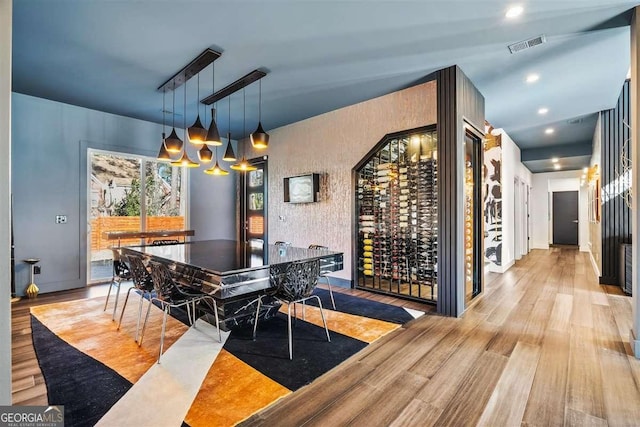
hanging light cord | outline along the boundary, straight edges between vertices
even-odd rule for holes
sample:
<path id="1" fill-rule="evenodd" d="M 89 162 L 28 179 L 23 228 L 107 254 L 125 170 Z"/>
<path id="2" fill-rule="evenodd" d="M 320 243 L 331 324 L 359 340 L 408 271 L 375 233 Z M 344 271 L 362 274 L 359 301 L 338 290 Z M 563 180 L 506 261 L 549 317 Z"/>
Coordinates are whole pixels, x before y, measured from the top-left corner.
<path id="1" fill-rule="evenodd" d="M 166 90 L 167 89 L 163 88 L 163 105 L 162 109 L 163 125 L 163 135 L 166 131 L 165 114 L 165 100 Z M 164 144 L 164 141 L 163 142 Z"/>
<path id="2" fill-rule="evenodd" d="M 262 79 L 260 79 L 259 82 L 259 124 L 261 121 L 261 83 Z"/>

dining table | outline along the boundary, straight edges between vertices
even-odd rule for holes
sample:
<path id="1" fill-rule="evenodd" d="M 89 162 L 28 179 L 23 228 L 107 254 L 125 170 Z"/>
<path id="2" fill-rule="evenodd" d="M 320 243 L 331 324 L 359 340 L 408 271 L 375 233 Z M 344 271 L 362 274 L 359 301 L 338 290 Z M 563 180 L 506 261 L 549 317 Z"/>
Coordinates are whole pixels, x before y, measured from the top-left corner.
<path id="1" fill-rule="evenodd" d="M 140 256 L 146 261 L 152 260 L 168 266 L 179 282 L 198 289 L 214 297 L 217 303 L 222 327 L 227 329 L 253 322 L 253 302 L 262 294 L 268 293 L 273 287 L 271 276 L 274 271 L 280 271 L 292 262 L 297 262 L 318 260 L 321 274 L 343 270 L 343 252 L 324 249 L 314 249 L 284 245 L 277 245 L 256 239 L 244 242 L 235 240 L 217 239 L 162 245 L 148 245 L 128 246 L 120 248 L 123 255 L 130 254 Z M 265 304 L 265 316 L 272 314 L 277 305 Z"/>

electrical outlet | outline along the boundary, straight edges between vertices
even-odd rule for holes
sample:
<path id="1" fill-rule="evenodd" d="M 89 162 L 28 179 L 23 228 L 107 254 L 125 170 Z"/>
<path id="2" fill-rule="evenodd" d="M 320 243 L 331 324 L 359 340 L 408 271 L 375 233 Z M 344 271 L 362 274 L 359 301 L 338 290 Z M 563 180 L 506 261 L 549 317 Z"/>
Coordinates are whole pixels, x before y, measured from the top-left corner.
<path id="1" fill-rule="evenodd" d="M 67 222 L 67 216 L 65 215 L 57 215 L 56 218 L 56 224 L 66 224 Z"/>
<path id="2" fill-rule="evenodd" d="M 34 265 L 34 274 L 41 274 L 41 267 L 36 265 L 35 267 Z"/>

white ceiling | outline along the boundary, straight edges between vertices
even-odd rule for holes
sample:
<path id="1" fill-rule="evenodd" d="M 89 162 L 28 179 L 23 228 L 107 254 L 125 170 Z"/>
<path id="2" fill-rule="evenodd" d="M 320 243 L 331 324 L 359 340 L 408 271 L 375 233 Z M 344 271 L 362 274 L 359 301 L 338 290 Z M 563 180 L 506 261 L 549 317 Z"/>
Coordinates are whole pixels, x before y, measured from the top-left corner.
<path id="1" fill-rule="evenodd" d="M 505 11 L 515 3 L 500 0 L 438 1 L 365 0 L 357 1 L 263 0 L 259 1 L 77 0 L 14 0 L 13 37 L 13 91 L 141 119 L 162 123 L 162 94 L 155 89 L 209 46 L 223 53 L 216 63 L 216 90 L 258 67 L 269 72 L 263 80 L 263 123 L 267 130 L 410 86 L 437 70 L 457 63 L 486 97 L 486 118 L 495 128 L 504 128 L 522 150 L 590 145 L 597 111 L 614 107 L 629 67 L 629 12 L 637 1 L 586 0 L 520 1 L 525 13 L 513 20 L 505 18 Z M 231 96 L 231 130 L 235 139 L 254 129 L 258 114 L 258 84 L 246 88 L 246 133 L 243 129 L 242 93 Z M 544 34 L 548 43 L 511 55 L 506 45 Z M 192 122 L 196 114 L 196 84 L 193 78 L 187 86 L 187 122 Z M 212 93 L 211 71 L 209 67 L 201 74 L 200 97 Z M 228 130 L 227 100 L 220 102 L 218 120 L 222 133 Z M 527 165 L 534 171 L 547 171 L 544 159 L 532 159 Z M 183 93 L 178 88 L 176 104 L 177 120 L 182 123 Z M 524 83 L 528 73 L 541 75 L 535 84 Z M 581 168 L 589 159 L 574 161 L 571 168 Z M 550 110 L 544 117 L 536 113 L 542 105 Z M 544 129 L 553 126 L 556 132 L 546 136 Z M 170 95 L 167 110 L 172 108 Z"/>

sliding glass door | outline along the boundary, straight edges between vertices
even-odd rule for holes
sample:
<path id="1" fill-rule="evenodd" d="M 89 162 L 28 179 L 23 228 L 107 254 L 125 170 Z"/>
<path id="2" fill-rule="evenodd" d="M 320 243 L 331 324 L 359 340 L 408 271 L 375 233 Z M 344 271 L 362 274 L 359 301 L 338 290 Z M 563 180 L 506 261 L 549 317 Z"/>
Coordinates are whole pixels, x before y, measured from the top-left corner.
<path id="1" fill-rule="evenodd" d="M 158 162 L 154 159 L 126 154 L 94 150 L 89 150 L 88 156 L 89 184 L 88 208 L 89 212 L 88 239 L 88 283 L 96 283 L 110 280 L 112 276 L 112 246 L 148 243 L 137 239 L 128 239 L 120 241 L 109 240 L 105 233 L 116 231 L 135 231 L 180 230 L 186 228 L 185 202 L 182 197 L 184 184 L 182 170 L 169 164 Z"/>

